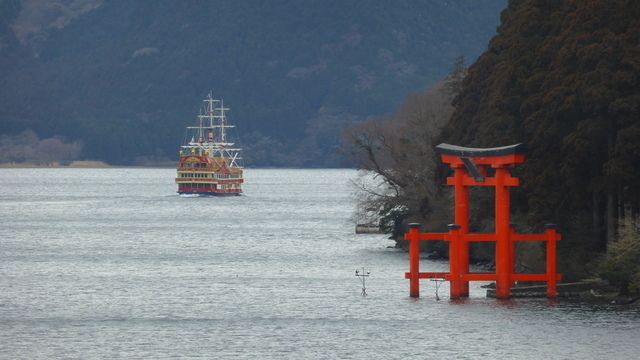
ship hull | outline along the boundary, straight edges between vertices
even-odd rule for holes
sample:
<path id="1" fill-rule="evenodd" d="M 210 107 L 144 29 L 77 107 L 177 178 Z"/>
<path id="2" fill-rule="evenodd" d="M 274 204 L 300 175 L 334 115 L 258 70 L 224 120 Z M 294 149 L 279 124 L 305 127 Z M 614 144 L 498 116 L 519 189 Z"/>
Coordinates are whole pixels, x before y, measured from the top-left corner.
<path id="1" fill-rule="evenodd" d="M 239 196 L 243 194 L 240 192 L 231 192 L 227 193 L 217 192 L 193 191 L 178 191 L 177 193 L 180 195 L 191 195 L 212 196 L 216 196 L 220 197 L 229 196 Z"/>

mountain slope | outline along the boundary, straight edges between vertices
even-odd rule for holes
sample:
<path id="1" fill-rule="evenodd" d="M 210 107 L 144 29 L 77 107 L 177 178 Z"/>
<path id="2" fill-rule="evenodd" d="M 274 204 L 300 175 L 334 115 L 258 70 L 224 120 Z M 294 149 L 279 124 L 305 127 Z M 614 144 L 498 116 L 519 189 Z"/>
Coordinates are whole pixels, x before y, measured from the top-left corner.
<path id="1" fill-rule="evenodd" d="M 409 93 L 421 91 L 445 75 L 457 54 L 462 53 L 472 60 L 484 49 L 498 22 L 498 15 L 506 2 L 489 0 L 448 2 L 418 1 L 369 2 L 326 0 L 213 2 L 162 0 L 114 0 L 103 3 L 91 11 L 80 12 L 62 28 L 49 27 L 37 49 L 14 46 L 1 55 L 14 58 L 0 75 L 3 87 L 0 91 L 0 133 L 15 134 L 30 128 L 42 138 L 58 135 L 84 142 L 84 156 L 114 163 L 135 163 L 137 158 L 171 159 L 180 142 L 183 127 L 193 122 L 202 98 L 211 90 L 215 98 L 225 98 L 247 151 L 247 163 L 257 165 L 325 166 L 335 163 L 336 135 L 342 128 L 371 116 L 393 111 Z M 18 14 L 4 22 L 16 21 Z"/>

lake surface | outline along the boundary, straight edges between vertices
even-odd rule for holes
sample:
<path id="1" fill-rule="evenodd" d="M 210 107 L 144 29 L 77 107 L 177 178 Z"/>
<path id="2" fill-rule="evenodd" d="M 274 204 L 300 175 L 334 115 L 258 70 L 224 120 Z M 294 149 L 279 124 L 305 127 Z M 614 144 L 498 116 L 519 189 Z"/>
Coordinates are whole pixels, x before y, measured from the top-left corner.
<path id="1" fill-rule="evenodd" d="M 247 169 L 243 196 L 224 198 L 177 196 L 173 169 L 0 169 L 0 359 L 511 359 L 632 359 L 640 353 L 640 312 L 637 307 L 591 305 L 539 299 L 503 301 L 485 298 L 484 282 L 471 282 L 470 299 L 450 302 L 446 282 L 437 290 L 441 300 L 435 300 L 435 284 L 423 279 L 420 299 L 408 298 L 408 254 L 388 247 L 394 244 L 383 235 L 356 235 L 349 219 L 356 206 L 349 180 L 358 176 L 354 170 Z M 422 271 L 445 271 L 448 263 L 422 260 Z M 366 296 L 361 296 L 362 285 L 354 270 L 371 271 L 366 281 Z"/>

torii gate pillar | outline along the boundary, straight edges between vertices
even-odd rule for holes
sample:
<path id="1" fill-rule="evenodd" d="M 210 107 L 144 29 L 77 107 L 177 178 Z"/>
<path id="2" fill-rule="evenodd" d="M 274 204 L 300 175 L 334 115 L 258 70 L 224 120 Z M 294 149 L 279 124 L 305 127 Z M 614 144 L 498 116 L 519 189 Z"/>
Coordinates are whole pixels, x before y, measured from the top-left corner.
<path id="1" fill-rule="evenodd" d="M 519 186 L 519 179 L 511 176 L 510 170 L 515 164 L 524 162 L 525 144 L 519 144 L 495 148 L 469 148 L 446 144 L 440 144 L 435 148 L 441 155 L 443 163 L 448 163 L 454 171 L 453 177 L 447 178 L 447 184 L 455 186 L 455 224 L 449 225 L 449 233 L 419 233 L 420 224 L 410 224 L 410 231 L 404 236 L 409 242 L 410 269 L 404 276 L 410 280 L 410 297 L 419 297 L 419 278 L 441 278 L 450 282 L 450 299 L 458 299 L 469 295 L 469 281 L 495 281 L 497 298 L 510 298 L 510 290 L 517 281 L 547 281 L 547 297 L 553 298 L 557 297 L 556 285 L 562 276 L 556 273 L 556 244 L 561 238 L 553 224 L 547 224 L 546 234 L 517 234 L 511 225 L 510 218 L 510 186 Z M 469 232 L 469 190 L 471 186 L 495 186 L 495 233 L 482 234 Z M 547 265 L 545 274 L 515 274 L 515 241 L 546 241 Z M 446 273 L 419 272 L 419 244 L 420 240 L 444 240 L 450 243 L 449 256 L 450 271 Z M 470 273 L 469 268 L 469 241 L 494 241 L 496 245 L 495 257 L 496 269 L 495 273 Z M 489 169 L 493 169 L 493 176 L 489 176 Z"/>

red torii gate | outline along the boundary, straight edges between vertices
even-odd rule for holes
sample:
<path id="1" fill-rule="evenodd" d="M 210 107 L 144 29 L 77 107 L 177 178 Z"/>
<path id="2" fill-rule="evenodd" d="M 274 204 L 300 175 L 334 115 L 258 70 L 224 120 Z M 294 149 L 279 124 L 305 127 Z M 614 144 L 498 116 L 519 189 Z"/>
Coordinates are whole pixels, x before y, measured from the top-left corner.
<path id="1" fill-rule="evenodd" d="M 469 281 L 496 281 L 496 297 L 503 299 L 510 298 L 510 289 L 514 286 L 516 281 L 547 281 L 547 298 L 557 298 L 556 284 L 561 278 L 556 269 L 556 242 L 561 239 L 554 224 L 547 224 L 545 234 L 520 234 L 515 232 L 510 221 L 510 186 L 519 186 L 519 179 L 511 176 L 510 169 L 517 163 L 522 163 L 527 149 L 525 144 L 519 144 L 495 148 L 469 148 L 446 144 L 440 144 L 435 148 L 441 155 L 443 163 L 448 163 L 454 171 L 453 177 L 447 177 L 447 185 L 455 186 L 455 223 L 448 226 L 449 233 L 419 233 L 420 224 L 412 223 L 405 239 L 409 241 L 409 272 L 405 273 L 405 278 L 410 279 L 410 297 L 419 297 L 419 282 L 420 278 L 443 279 L 450 282 L 450 299 L 456 299 L 469 296 Z M 495 186 L 495 233 L 469 233 L 469 191 L 471 186 Z M 546 241 L 546 274 L 515 274 L 515 241 Z M 450 243 L 449 254 L 450 271 L 446 273 L 419 272 L 419 244 L 421 240 L 443 240 Z M 496 242 L 495 273 L 469 271 L 469 245 L 470 241 L 492 241 Z M 493 177 L 487 177 L 488 168 L 496 169 Z"/>

